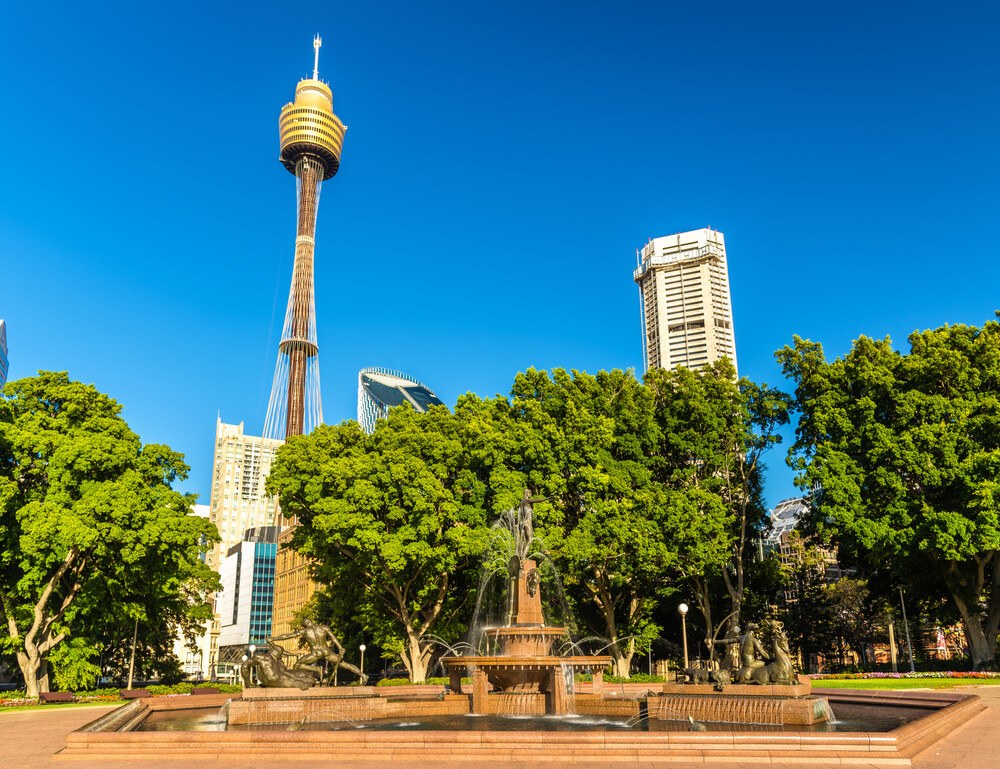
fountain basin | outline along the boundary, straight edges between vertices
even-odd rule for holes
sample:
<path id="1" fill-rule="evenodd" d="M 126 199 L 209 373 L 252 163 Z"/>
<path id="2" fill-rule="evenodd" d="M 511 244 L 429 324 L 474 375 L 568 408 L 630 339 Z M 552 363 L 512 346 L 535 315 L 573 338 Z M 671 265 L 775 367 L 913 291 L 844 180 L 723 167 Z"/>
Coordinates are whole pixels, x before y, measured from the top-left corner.
<path id="1" fill-rule="evenodd" d="M 110 766 L 124 766 L 131 761 L 222 757 L 258 761 L 293 759 L 341 762 L 362 759 L 369 762 L 432 761 L 456 765 L 471 762 L 589 761 L 631 765 L 715 761 L 774 764 L 817 763 L 857 764 L 872 767 L 910 766 L 911 757 L 984 709 L 977 696 L 950 692 L 860 693 L 832 690 L 820 692 L 837 707 L 839 702 L 865 702 L 883 709 L 916 708 L 925 714 L 889 731 L 871 732 L 860 726 L 849 732 L 773 731 L 778 727 L 764 727 L 764 731 L 750 731 L 743 725 L 712 725 L 709 733 L 612 728 L 595 731 L 416 731 L 408 727 L 395 732 L 372 728 L 344 728 L 328 731 L 290 731 L 286 728 L 239 727 L 234 731 L 118 731 L 122 723 L 135 723 L 146 712 L 159 710 L 161 705 L 178 706 L 184 699 L 197 708 L 208 703 L 182 697 L 158 698 L 130 703 L 69 735 L 60 759 L 103 762 Z M 546 719 L 547 724 L 573 719 Z M 621 707 L 627 703 L 620 699 L 612 704 Z"/>

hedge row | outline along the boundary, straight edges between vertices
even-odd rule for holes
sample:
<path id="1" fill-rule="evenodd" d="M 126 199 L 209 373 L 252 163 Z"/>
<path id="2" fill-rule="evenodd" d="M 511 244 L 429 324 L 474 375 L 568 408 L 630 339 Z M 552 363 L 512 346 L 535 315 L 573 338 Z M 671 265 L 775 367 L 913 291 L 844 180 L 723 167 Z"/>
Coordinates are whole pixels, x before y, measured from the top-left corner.
<path id="1" fill-rule="evenodd" d="M 404 686 L 414 684 L 407 678 L 383 678 L 376 683 L 376 686 Z M 426 685 L 449 685 L 450 679 L 446 677 L 431 677 L 420 683 Z M 463 684 L 472 682 L 472 677 L 464 677 L 460 680 Z"/>
<path id="2" fill-rule="evenodd" d="M 237 693 L 243 690 L 240 685 L 207 682 L 200 684 L 194 684 L 187 682 L 183 682 L 173 685 L 150 685 L 144 688 L 148 689 L 153 696 L 188 694 L 195 688 L 216 688 L 221 693 Z M 101 688 L 93 690 L 74 692 L 74 702 L 94 703 L 101 702 L 116 702 L 121 701 L 121 688 Z M 38 700 L 33 698 L 27 698 L 23 690 L 0 691 L 0 707 L 13 707 L 37 704 Z"/>

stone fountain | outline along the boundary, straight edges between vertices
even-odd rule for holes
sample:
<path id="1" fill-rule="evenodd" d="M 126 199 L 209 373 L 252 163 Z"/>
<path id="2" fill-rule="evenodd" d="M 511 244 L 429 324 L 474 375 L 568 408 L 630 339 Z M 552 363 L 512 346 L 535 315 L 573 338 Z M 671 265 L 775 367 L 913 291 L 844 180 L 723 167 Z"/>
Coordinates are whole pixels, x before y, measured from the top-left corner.
<path id="1" fill-rule="evenodd" d="M 882 709 L 925 710 L 925 714 L 896 729 L 875 735 L 867 724 L 839 734 L 800 731 L 825 718 L 823 697 L 811 696 L 808 683 L 795 678 L 781 628 L 772 628 L 773 662 L 764 662 L 751 628 L 726 640 L 740 651 L 738 664 L 725 676 L 698 669 L 686 670 L 687 683 L 667 683 L 659 693 L 645 687 L 602 693 L 600 672 L 610 657 L 564 657 L 552 654 L 553 643 L 567 632 L 544 623 L 537 563 L 531 554 L 531 503 L 526 494 L 520 514 L 514 514 L 516 551 L 507 564 L 511 600 L 504 625 L 485 631 L 500 653 L 446 659 L 452 687 L 301 687 L 309 682 L 299 675 L 316 655 L 343 666 L 339 644 L 328 627 L 306 627 L 303 639 L 310 648 L 303 665 L 289 670 L 269 655 L 253 664 L 265 688 L 245 688 L 241 695 L 209 695 L 190 698 L 163 697 L 135 700 L 68 735 L 59 759 L 77 759 L 95 763 L 217 755 L 265 763 L 284 758 L 394 763 L 410 760 L 467 765 L 470 761 L 587 762 L 639 764 L 718 761 L 758 763 L 856 763 L 885 768 L 910 765 L 910 757 L 983 709 L 977 696 L 933 693 L 823 692 L 824 696 L 857 708 L 860 700 L 872 700 Z M 529 716 L 568 713 L 572 701 L 579 719 L 537 719 L 529 731 L 493 731 L 502 718 L 465 719 L 469 713 Z M 215 732 L 172 726 L 171 717 L 207 708 L 210 722 L 224 712 L 225 730 Z M 542 723 L 562 729 L 591 717 L 601 718 L 599 730 L 577 733 L 541 731 Z M 595 672 L 590 691 L 574 695 L 574 673 L 585 668 Z M 473 672 L 473 692 L 461 693 L 460 678 L 465 669 Z M 437 728 L 412 732 L 418 721 L 444 719 Z M 681 732 L 657 725 L 670 721 L 683 724 Z M 617 719 L 623 728 L 608 729 L 606 719 Z M 361 729 L 368 723 L 387 725 L 383 730 Z M 689 733 L 689 724 L 710 731 L 705 734 Z M 448 719 L 458 717 L 460 727 L 446 726 Z M 693 720 L 716 722 L 707 727 Z M 752 733 L 761 727 L 773 733 Z"/>
<path id="2" fill-rule="evenodd" d="M 514 551 L 507 564 L 511 608 L 506 626 L 487 629 L 486 635 L 500 651 L 496 655 L 448 658 L 442 661 L 448 671 L 452 690 L 459 691 L 462 672 L 470 671 L 473 679 L 472 713 L 489 714 L 501 712 L 500 703 L 512 695 L 521 695 L 522 713 L 567 714 L 574 690 L 575 672 L 585 670 L 600 671 L 612 661 L 609 656 L 558 656 L 553 654 L 553 643 L 568 635 L 566 628 L 546 625 L 543 616 L 538 567 L 531 555 L 536 543 L 533 531 L 533 503 L 540 500 L 531 498 L 526 489 L 517 513 L 510 511 L 507 528 L 513 537 Z"/>
<path id="3" fill-rule="evenodd" d="M 486 633 L 500 649 L 499 654 L 491 656 L 467 656 L 444 659 L 453 691 L 459 691 L 462 672 L 471 671 L 473 682 L 472 713 L 489 714 L 498 712 L 499 699 L 495 695 L 510 694 L 531 695 L 537 696 L 538 704 L 525 710 L 563 716 L 569 712 L 569 703 L 574 689 L 575 673 L 579 670 L 601 670 L 612 661 L 609 656 L 558 656 L 551 653 L 555 641 L 568 635 L 565 628 L 545 625 L 542 609 L 539 578 L 536 561 L 514 555 L 509 565 L 513 595 L 513 622 L 507 626 L 488 629 Z"/>

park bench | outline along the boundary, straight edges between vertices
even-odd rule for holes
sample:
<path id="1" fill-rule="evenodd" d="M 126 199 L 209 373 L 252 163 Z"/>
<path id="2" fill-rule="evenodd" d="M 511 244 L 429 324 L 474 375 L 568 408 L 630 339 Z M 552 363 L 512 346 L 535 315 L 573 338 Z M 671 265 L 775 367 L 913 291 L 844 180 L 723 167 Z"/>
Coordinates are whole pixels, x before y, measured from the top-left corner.
<path id="1" fill-rule="evenodd" d="M 71 692 L 41 692 L 39 698 L 43 703 L 72 702 L 74 698 L 74 694 Z"/>
<path id="2" fill-rule="evenodd" d="M 131 700 L 143 698 L 148 698 L 152 696 L 151 692 L 148 689 L 142 688 L 136 689 L 122 689 L 120 695 L 123 700 Z"/>
<path id="3" fill-rule="evenodd" d="M 194 695 L 218 694 L 220 693 L 219 689 L 212 687 L 201 687 L 197 688 L 194 688 L 191 693 Z"/>

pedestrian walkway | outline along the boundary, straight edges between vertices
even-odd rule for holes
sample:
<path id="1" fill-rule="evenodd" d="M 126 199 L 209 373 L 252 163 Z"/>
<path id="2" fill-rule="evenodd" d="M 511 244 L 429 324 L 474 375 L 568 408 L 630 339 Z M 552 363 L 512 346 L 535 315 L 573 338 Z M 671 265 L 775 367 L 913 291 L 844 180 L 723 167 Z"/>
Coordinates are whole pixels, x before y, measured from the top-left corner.
<path id="1" fill-rule="evenodd" d="M 56 754 L 65 744 L 65 735 L 113 709 L 106 706 L 63 708 L 55 706 L 49 710 L 0 712 L 0 765 L 6 769 L 116 769 L 114 762 L 105 761 L 61 761 Z M 980 696 L 987 709 L 914 758 L 913 769 L 995 769 L 1000 763 L 1000 686 L 962 687 L 961 691 L 974 692 Z M 157 761 L 131 761 L 122 763 L 122 769 L 151 769 L 162 766 L 183 765 L 184 769 L 259 769 L 263 766 L 287 769 L 315 769 L 317 761 L 282 760 L 280 756 L 267 755 L 254 760 L 217 760 L 193 761 L 189 758 L 177 762 Z M 432 762 L 397 762 L 392 769 L 440 769 Z M 809 765 L 768 765 L 774 769 L 824 769 L 843 766 L 837 763 Z M 338 762 L 338 769 L 363 769 L 377 765 L 360 757 L 357 762 Z M 671 765 L 677 769 L 715 769 L 711 763 L 678 763 Z M 513 761 L 507 764 L 494 763 L 493 769 L 529 769 L 529 763 Z M 572 764 L 580 769 L 603 769 L 608 763 L 595 761 Z M 727 761 L 718 768 L 738 769 L 742 764 Z M 478 762 L 470 762 L 469 768 L 481 769 Z"/>

